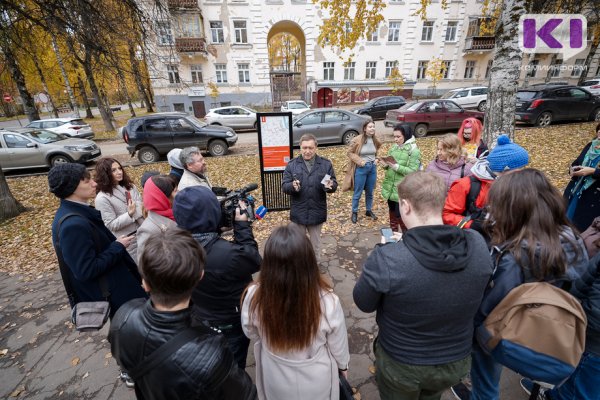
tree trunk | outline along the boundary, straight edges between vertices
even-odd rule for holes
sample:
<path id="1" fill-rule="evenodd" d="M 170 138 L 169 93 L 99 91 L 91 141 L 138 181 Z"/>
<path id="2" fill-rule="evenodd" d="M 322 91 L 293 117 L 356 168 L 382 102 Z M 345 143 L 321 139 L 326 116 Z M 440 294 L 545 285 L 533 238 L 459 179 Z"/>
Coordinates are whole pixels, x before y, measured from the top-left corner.
<path id="1" fill-rule="evenodd" d="M 109 111 L 111 109 L 107 109 L 103 100 L 101 96 L 94 77 L 92 69 L 91 60 L 91 56 L 89 48 L 85 46 L 85 57 L 82 61 L 82 65 L 89 86 L 98 108 L 104 124 L 106 131 L 112 131 L 115 129 L 113 125 Z"/>
<path id="2" fill-rule="evenodd" d="M 51 111 L 56 119 L 59 117 L 58 112 L 55 105 L 52 97 L 49 92 L 45 77 L 41 68 L 39 60 L 36 54 L 32 51 L 31 55 L 33 59 L 35 67 L 37 71 L 41 81 L 44 90 L 48 97 L 51 108 Z"/>
<path id="3" fill-rule="evenodd" d="M 130 96 L 127 89 L 125 79 L 120 65 L 115 66 L 119 83 L 120 86 L 123 94 L 128 104 L 128 105 L 130 111 L 131 117 L 136 117 L 135 111 L 132 104 Z"/>
<path id="4" fill-rule="evenodd" d="M 553 71 L 554 71 L 552 67 L 555 63 L 558 57 L 558 53 L 554 53 L 551 58 L 549 66 L 545 80 L 545 83 L 549 83 L 551 79 Z"/>
<path id="5" fill-rule="evenodd" d="M 17 63 L 16 59 L 11 49 L 6 46 L 2 46 L 2 51 L 4 54 L 5 61 L 11 76 L 17 88 L 23 103 L 24 111 L 30 122 L 40 119 L 39 113 L 36 107 L 33 99 L 26 86 L 25 78 Z"/>
<path id="6" fill-rule="evenodd" d="M 78 84 L 82 98 L 86 111 L 86 119 L 90 119 L 94 118 L 89 102 L 86 90 L 85 85 L 79 73 L 77 74 Z"/>
<path id="7" fill-rule="evenodd" d="M 62 56 L 59 50 L 54 33 L 51 33 L 52 42 L 52 46 L 56 56 L 61 72 L 69 98 L 70 105 L 74 113 L 78 117 L 80 117 L 79 109 L 71 86 L 65 68 Z"/>
<path id="8" fill-rule="evenodd" d="M 140 97 L 143 103 L 145 103 L 147 108 L 147 112 L 151 113 L 153 110 L 151 102 L 148 96 L 148 92 L 144 85 L 142 81 L 141 73 L 138 60 L 135 56 L 135 50 L 132 43 L 129 47 L 129 55 L 132 71 Z"/>
<path id="9" fill-rule="evenodd" d="M 19 202 L 15 199 L 11 192 L 7 182 L 4 174 L 0 165 L 0 222 L 2 222 L 17 216 L 27 209 Z"/>
<path id="10" fill-rule="evenodd" d="M 522 60 L 522 55 L 518 42 L 518 24 L 519 18 L 525 11 L 525 0 L 505 0 L 499 21 L 496 30 L 496 48 L 490 76 L 490 90 L 488 94 L 487 107 L 484 123 L 484 139 L 490 149 L 496 145 L 497 137 L 501 134 L 507 134 L 513 139 L 514 133 L 516 98 L 519 77 Z"/>
<path id="11" fill-rule="evenodd" d="M 592 42 L 590 50 L 585 60 L 583 69 L 577 83 L 578 86 L 582 84 L 588 77 L 589 67 L 598 49 L 600 42 L 600 32 L 595 32 Z"/>

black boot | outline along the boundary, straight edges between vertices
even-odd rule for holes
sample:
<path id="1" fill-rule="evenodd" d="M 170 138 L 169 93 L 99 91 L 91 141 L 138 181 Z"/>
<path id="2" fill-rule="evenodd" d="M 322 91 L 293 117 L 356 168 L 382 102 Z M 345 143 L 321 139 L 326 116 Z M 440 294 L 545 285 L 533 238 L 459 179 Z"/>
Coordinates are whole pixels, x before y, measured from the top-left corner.
<path id="1" fill-rule="evenodd" d="M 352 212 L 351 219 L 352 223 L 357 223 L 357 212 Z"/>
<path id="2" fill-rule="evenodd" d="M 369 210 L 367 211 L 366 211 L 365 215 L 368 217 L 372 218 L 373 220 L 377 220 L 377 216 L 370 210 Z"/>

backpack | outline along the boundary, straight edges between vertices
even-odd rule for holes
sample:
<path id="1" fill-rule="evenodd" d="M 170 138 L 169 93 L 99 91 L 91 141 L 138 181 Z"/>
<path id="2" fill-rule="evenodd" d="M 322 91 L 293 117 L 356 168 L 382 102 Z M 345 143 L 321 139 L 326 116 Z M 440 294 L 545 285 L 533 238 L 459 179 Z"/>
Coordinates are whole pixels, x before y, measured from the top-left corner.
<path id="1" fill-rule="evenodd" d="M 465 211 L 462 213 L 465 217 L 461 219 L 457 226 L 462 229 L 473 217 L 480 217 L 483 209 L 476 206 L 476 200 L 480 193 L 481 189 L 481 181 L 474 176 L 470 175 L 469 178 L 470 182 L 470 186 L 469 191 L 466 198 L 465 207 Z"/>
<path id="2" fill-rule="evenodd" d="M 484 322 L 476 331 L 476 338 L 482 349 L 493 357 L 495 361 L 532 380 L 558 385 L 565 381 L 574 371 L 580 360 L 585 348 L 587 318 L 583 309 L 578 300 L 566 291 L 547 282 L 534 282 L 522 284 L 512 289 L 487 317 Z"/>

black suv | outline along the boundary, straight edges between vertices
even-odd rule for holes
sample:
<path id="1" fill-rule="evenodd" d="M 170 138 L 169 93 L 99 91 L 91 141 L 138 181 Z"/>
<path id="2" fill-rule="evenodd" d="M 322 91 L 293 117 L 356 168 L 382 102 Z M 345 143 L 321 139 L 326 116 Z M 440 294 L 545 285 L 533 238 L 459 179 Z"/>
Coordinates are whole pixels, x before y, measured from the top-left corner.
<path id="1" fill-rule="evenodd" d="M 407 102 L 403 96 L 385 96 L 370 100 L 370 101 L 359 107 L 352 108 L 350 111 L 362 115 L 370 116 L 373 119 L 384 119 L 388 110 L 398 109 L 403 106 Z"/>
<path id="2" fill-rule="evenodd" d="M 237 142 L 238 138 L 233 129 L 228 127 L 211 126 L 185 113 L 175 112 L 168 113 L 158 113 L 130 119 L 122 130 L 122 136 L 127 145 L 127 151 L 133 156 L 138 151 L 138 159 L 143 163 L 155 162 L 159 160 L 160 156 L 164 155 L 174 148 L 180 148 L 195 146 L 202 150 L 207 150 L 213 156 L 225 155 L 230 147 Z"/>
<path id="3" fill-rule="evenodd" d="M 519 89 L 517 94 L 516 111 L 515 117 L 516 121 L 544 127 L 549 125 L 554 121 L 582 119 L 592 121 L 600 121 L 600 97 L 594 95 L 584 89 L 574 86 L 566 85 L 562 86 L 548 85 L 542 85 Z"/>

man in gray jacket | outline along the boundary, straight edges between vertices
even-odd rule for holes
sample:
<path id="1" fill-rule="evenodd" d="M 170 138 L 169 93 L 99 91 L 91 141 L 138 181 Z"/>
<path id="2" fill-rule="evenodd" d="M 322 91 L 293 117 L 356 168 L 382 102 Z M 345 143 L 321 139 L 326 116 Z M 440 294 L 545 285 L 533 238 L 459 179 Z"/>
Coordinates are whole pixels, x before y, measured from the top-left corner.
<path id="1" fill-rule="evenodd" d="M 473 230 L 443 225 L 442 217 L 446 188 L 442 179 L 429 172 L 416 172 L 407 176 L 398 186 L 400 214 L 408 229 L 399 242 L 378 245 L 367 259 L 353 293 L 355 304 L 364 312 L 375 312 L 380 334 L 376 341 L 376 378 L 382 400 L 400 398 L 416 398 L 439 399 L 444 390 L 459 382 L 469 371 L 474 319 L 493 268 L 486 244 L 481 235 Z"/>
<path id="2" fill-rule="evenodd" d="M 181 191 L 186 188 L 193 186 L 203 186 L 212 189 L 212 186 L 206 174 L 207 168 L 206 163 L 199 149 L 194 146 L 188 147 L 181 150 L 180 157 L 180 161 L 184 168 L 184 170 L 178 185 L 178 191 Z"/>

